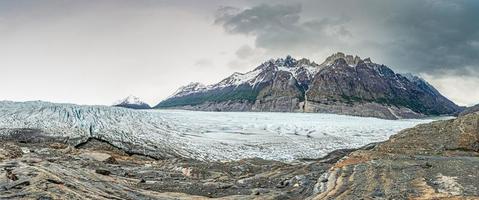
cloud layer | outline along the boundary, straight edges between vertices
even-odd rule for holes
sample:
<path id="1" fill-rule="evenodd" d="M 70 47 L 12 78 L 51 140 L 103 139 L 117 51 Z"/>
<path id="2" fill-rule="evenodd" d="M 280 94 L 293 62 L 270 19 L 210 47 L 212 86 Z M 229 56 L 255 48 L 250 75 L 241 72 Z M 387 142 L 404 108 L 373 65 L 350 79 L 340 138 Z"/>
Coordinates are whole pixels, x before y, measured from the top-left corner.
<path id="1" fill-rule="evenodd" d="M 346 42 L 351 33 L 346 29 L 345 23 L 350 20 L 343 17 L 333 18 L 326 18 L 302 21 L 300 16 L 302 9 L 301 4 L 279 5 L 272 5 L 262 4 L 258 6 L 242 10 L 231 7 L 223 7 L 218 10 L 216 17 L 215 24 L 221 25 L 228 33 L 237 34 L 243 34 L 256 37 L 255 42 L 256 46 L 262 48 L 281 53 L 291 51 L 295 53 L 307 54 L 308 51 L 321 49 L 327 46 L 338 45 Z"/>
<path id="2" fill-rule="evenodd" d="M 248 8 L 221 7 L 217 13 L 215 23 L 222 26 L 228 33 L 255 36 L 255 47 L 267 49 L 271 52 L 289 52 L 307 56 L 313 55 L 317 52 L 326 49 L 358 53 L 378 59 L 393 66 L 399 70 L 434 74 L 446 72 L 456 74 L 478 74 L 479 62 L 479 2 L 471 0 L 454 1 L 442 0 L 431 0 L 417 1 L 413 0 L 397 1 L 369 0 L 364 1 L 344 0 L 336 1 L 326 0 L 324 1 L 305 1 L 294 4 L 276 4 L 268 2 Z"/>

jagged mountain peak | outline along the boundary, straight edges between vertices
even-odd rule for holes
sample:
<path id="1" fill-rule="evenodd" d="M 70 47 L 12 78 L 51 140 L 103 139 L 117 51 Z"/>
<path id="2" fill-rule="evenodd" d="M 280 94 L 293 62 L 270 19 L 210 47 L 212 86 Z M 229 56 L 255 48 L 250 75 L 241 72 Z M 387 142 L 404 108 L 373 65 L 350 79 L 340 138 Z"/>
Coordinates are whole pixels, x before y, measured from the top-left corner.
<path id="1" fill-rule="evenodd" d="M 261 64 L 258 68 L 262 68 L 267 67 L 273 65 L 281 67 L 295 67 L 298 61 L 290 55 L 285 56 L 287 57 L 281 58 L 272 58 L 265 62 Z"/>
<path id="2" fill-rule="evenodd" d="M 319 65 L 313 61 L 310 60 L 306 58 L 302 58 L 298 60 L 298 64 L 301 66 L 305 65 L 309 66 L 318 67 Z"/>
<path id="3" fill-rule="evenodd" d="M 291 55 L 287 55 L 285 59 L 281 59 L 282 63 L 281 64 L 286 67 L 295 67 L 297 63 L 297 60 L 292 57 Z"/>
<path id="4" fill-rule="evenodd" d="M 290 71 L 293 69 L 302 67 L 310 69 L 317 68 L 321 66 L 315 62 L 310 60 L 306 58 L 297 59 L 291 56 L 292 55 L 287 55 L 286 57 L 282 58 L 274 58 L 267 60 L 269 61 L 264 62 L 252 71 L 259 70 L 268 70 L 280 69 L 291 68 L 286 71 Z M 312 70 L 315 71 L 317 71 L 317 69 Z"/>
<path id="5" fill-rule="evenodd" d="M 368 58 L 363 59 L 362 61 L 365 63 L 372 63 L 371 58 L 368 57 Z"/>
<path id="6" fill-rule="evenodd" d="M 326 60 L 320 65 L 323 66 L 327 66 L 332 64 L 335 63 L 336 60 L 340 59 L 344 59 L 348 65 L 352 66 L 356 66 L 358 64 L 363 61 L 359 56 L 355 55 L 356 56 L 350 55 L 346 55 L 345 53 L 341 52 L 337 52 L 326 58 Z M 369 61 L 370 63 L 370 60 Z"/>
<path id="7" fill-rule="evenodd" d="M 259 70 L 264 71 L 284 71 L 291 72 L 295 77 L 298 73 L 302 73 L 305 71 L 311 75 L 313 75 L 319 71 L 320 67 L 321 66 L 316 63 L 306 58 L 296 59 L 289 55 L 288 54 L 285 58 L 281 58 L 271 59 L 266 62 L 263 63 L 252 71 L 255 71 Z"/>

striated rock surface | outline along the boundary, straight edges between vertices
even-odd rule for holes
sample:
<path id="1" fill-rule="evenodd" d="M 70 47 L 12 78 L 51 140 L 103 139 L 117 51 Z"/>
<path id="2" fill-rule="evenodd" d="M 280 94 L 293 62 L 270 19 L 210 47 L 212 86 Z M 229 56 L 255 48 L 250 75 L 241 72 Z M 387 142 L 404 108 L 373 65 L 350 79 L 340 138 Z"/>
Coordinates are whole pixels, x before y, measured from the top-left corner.
<path id="1" fill-rule="evenodd" d="M 262 111 L 291 112 L 296 111 L 300 109 L 299 102 L 304 101 L 304 92 L 301 88 L 300 84 L 294 77 L 291 73 L 284 71 L 278 71 L 274 76 L 271 81 L 271 83 L 266 86 L 259 91 L 257 98 L 251 110 L 254 111 Z"/>
<path id="2" fill-rule="evenodd" d="M 316 194 L 313 199 L 360 199 L 365 198 L 378 199 L 479 199 L 479 114 L 471 114 L 454 120 L 433 122 L 402 131 L 385 142 L 374 146 L 371 150 L 361 150 L 355 151 L 339 161 L 326 173 L 320 178 L 325 181 L 316 184 Z"/>
<path id="3" fill-rule="evenodd" d="M 296 60 L 290 56 L 265 62 L 253 70 L 244 74 L 236 73 L 216 84 L 206 86 L 198 83 L 193 83 L 180 89 L 171 96 L 154 107 L 157 108 L 174 108 L 213 111 L 261 111 L 284 112 L 319 112 L 383 118 L 387 119 L 416 118 L 434 115 L 452 115 L 457 113 L 462 109 L 443 96 L 432 86 L 424 80 L 411 74 L 397 74 L 386 66 L 374 63 L 368 58 L 363 60 L 357 56 L 346 55 L 342 53 L 336 53 L 329 57 L 320 65 L 305 59 Z"/>
<path id="4" fill-rule="evenodd" d="M 281 162 L 258 159 L 247 159 L 239 161 L 221 162 L 205 162 L 178 157 L 174 158 L 158 160 L 140 155 L 129 154 L 106 143 L 96 140 L 91 140 L 79 147 L 65 146 L 61 148 L 52 148 L 51 142 L 33 143 L 19 143 L 13 140 L 1 140 L 0 149 L 7 154 L 16 154 L 16 149 L 28 149 L 29 152 L 6 158 L 0 157 L 0 199 L 150 199 L 217 199 L 305 199 L 314 193 L 315 180 L 330 167 L 333 162 L 350 151 L 338 151 L 321 160 L 286 164 Z M 110 155 L 116 162 L 108 162 L 100 161 L 84 155 L 94 155 L 95 159 L 100 155 Z"/>

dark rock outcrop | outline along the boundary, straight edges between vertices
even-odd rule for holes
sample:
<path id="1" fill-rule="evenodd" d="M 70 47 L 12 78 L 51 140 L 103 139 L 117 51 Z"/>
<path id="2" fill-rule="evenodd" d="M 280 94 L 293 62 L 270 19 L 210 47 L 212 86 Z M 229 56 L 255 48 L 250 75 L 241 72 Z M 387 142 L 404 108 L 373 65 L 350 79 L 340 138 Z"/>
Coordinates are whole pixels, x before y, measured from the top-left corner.
<path id="1" fill-rule="evenodd" d="M 304 101 L 304 92 L 301 87 L 299 82 L 295 79 L 291 73 L 284 71 L 278 71 L 270 81 L 259 91 L 256 101 L 251 110 L 254 111 L 267 111 L 292 112 L 300 109 L 298 103 Z"/>
<path id="2" fill-rule="evenodd" d="M 471 114 L 453 120 L 433 122 L 405 130 L 393 136 L 386 142 L 378 144 L 371 150 L 359 150 L 352 153 L 335 163 L 333 167 L 319 179 L 316 189 L 317 193 L 313 199 L 373 199 L 377 198 L 385 199 L 479 199 L 479 182 L 477 178 L 479 174 L 479 114 Z"/>
<path id="3" fill-rule="evenodd" d="M 394 114 L 400 117 L 411 117 L 425 115 L 442 115 L 455 113 L 460 108 L 452 102 L 448 100 L 423 80 L 413 76 L 414 79 L 409 79 L 400 74 L 396 74 L 392 70 L 385 66 L 367 62 L 360 61 L 355 67 L 351 67 L 346 60 L 342 58 L 338 58 L 334 63 L 324 68 L 317 73 L 313 79 L 310 89 L 306 92 L 307 100 L 314 104 L 329 105 L 340 105 L 349 104 L 353 107 L 357 105 L 365 105 L 374 103 L 384 105 L 377 108 L 372 108 L 373 111 L 381 111 L 381 107 L 385 107 L 382 118 L 394 118 Z M 378 114 L 370 114 L 366 112 L 358 115 L 373 117 Z M 403 108 L 405 112 L 392 111 L 396 108 Z M 309 111 L 317 111 L 314 106 L 311 106 Z M 390 112 L 393 116 L 386 116 Z M 364 111 L 371 110 L 366 108 Z"/>

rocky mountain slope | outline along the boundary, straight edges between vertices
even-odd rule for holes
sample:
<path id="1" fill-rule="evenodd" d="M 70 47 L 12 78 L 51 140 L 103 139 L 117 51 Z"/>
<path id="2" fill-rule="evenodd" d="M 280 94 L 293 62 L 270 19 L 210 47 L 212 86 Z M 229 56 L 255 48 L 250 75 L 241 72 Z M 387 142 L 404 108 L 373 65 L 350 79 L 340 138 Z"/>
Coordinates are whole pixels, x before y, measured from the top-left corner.
<path id="1" fill-rule="evenodd" d="M 321 65 L 306 59 L 296 60 L 290 56 L 265 62 L 253 70 L 244 74 L 236 73 L 216 84 L 206 86 L 199 83 L 193 83 L 181 88 L 171 96 L 153 108 L 174 108 L 211 111 L 263 111 L 286 112 L 321 112 L 391 119 L 420 117 L 430 115 L 447 115 L 456 113 L 460 110 L 458 106 L 443 96 L 433 87 L 421 78 L 409 74 L 403 75 L 396 73 L 386 66 L 374 63 L 368 58 L 364 60 L 356 56 L 346 55 L 342 53 L 336 53 L 329 57 Z"/>
<path id="2" fill-rule="evenodd" d="M 146 103 L 139 98 L 131 95 L 114 103 L 113 106 L 117 107 L 121 107 L 135 109 L 150 109 L 151 107 Z"/>
<path id="3" fill-rule="evenodd" d="M 473 113 L 478 112 L 479 112 L 479 104 L 477 104 L 477 105 L 466 108 L 466 109 L 458 115 L 462 116 Z"/>
<path id="4" fill-rule="evenodd" d="M 23 128 L 17 124 L 17 129 L 10 129 L 10 134 L 0 134 L 0 199 L 208 199 L 212 198 L 227 199 L 420 199 L 479 199 L 479 113 L 474 113 L 450 120 L 433 122 L 402 131 L 385 142 L 371 144 L 355 150 L 337 150 L 320 159 L 299 160 L 289 163 L 257 159 L 248 159 L 237 161 L 203 161 L 185 158 L 180 156 L 160 159 L 155 159 L 144 155 L 141 150 L 132 152 L 124 150 L 106 140 L 91 139 L 75 145 L 69 144 L 66 139 L 54 133 L 38 134 L 38 130 Z M 156 151 L 165 151 L 161 147 Z"/>

